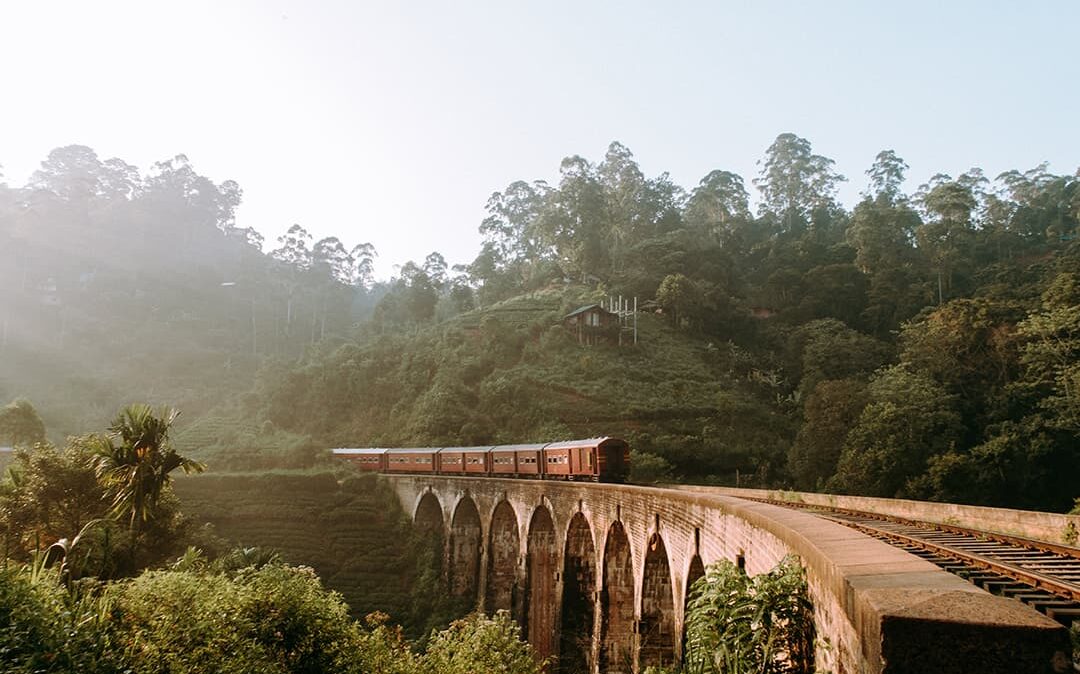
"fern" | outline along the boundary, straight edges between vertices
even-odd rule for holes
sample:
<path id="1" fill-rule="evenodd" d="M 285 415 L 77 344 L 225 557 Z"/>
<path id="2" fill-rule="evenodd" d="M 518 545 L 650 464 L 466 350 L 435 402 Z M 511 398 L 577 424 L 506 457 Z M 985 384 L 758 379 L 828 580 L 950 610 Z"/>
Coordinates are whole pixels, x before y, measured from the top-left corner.
<path id="1" fill-rule="evenodd" d="M 804 571 L 797 558 L 789 556 L 770 572 L 751 578 L 731 562 L 723 561 L 709 566 L 704 576 L 695 582 L 692 588 L 687 612 L 685 669 L 688 674 L 803 674 L 813 671 L 814 624 Z"/>

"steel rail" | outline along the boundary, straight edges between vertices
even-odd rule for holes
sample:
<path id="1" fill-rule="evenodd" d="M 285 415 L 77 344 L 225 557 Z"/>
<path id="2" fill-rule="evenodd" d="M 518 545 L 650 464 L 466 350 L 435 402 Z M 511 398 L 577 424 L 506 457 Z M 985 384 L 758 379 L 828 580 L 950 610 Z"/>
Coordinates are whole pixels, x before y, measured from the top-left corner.
<path id="1" fill-rule="evenodd" d="M 909 533 L 903 533 L 873 526 L 864 520 L 887 522 L 925 531 L 929 535 L 943 532 L 971 538 L 970 544 L 991 543 L 1014 547 L 1014 551 L 1003 550 L 1002 554 L 1014 554 L 1026 551 L 1059 555 L 1060 559 L 1040 560 L 1063 565 L 1073 560 L 1080 565 L 1080 548 L 1016 536 L 924 521 L 848 509 L 768 499 L 747 499 L 785 507 L 819 511 L 827 518 L 879 538 L 889 539 L 905 546 L 921 549 L 944 558 L 950 558 L 978 569 L 983 569 L 1071 601 L 1080 602 L 1080 583 L 1072 582 L 1045 572 L 1046 566 L 1054 564 L 1041 564 L 1044 569 L 1038 571 L 953 545 L 929 540 L 925 537 Z M 865 521 L 852 521 L 846 517 L 854 517 Z M 1031 560 L 1033 565 L 1039 565 L 1039 561 Z M 841 516 L 830 517 L 830 512 Z"/>
<path id="2" fill-rule="evenodd" d="M 1037 589 L 1041 589 L 1056 595 L 1075 601 L 1080 601 L 1080 584 L 1068 582 L 1052 575 L 1023 568 L 1022 566 L 1006 563 L 981 554 L 972 552 L 953 546 L 941 544 L 916 536 L 909 535 L 839 518 L 829 518 L 879 538 L 884 537 L 946 557 L 952 558 L 978 568 L 984 569 L 1013 579 Z M 978 538 L 974 532 L 966 535 Z"/>

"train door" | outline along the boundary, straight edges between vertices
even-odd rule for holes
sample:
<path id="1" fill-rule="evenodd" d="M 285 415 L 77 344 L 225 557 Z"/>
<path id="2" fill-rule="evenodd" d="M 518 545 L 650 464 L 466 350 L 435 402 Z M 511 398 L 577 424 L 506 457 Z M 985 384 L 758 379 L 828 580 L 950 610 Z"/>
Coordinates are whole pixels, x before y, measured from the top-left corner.
<path id="1" fill-rule="evenodd" d="M 622 483 L 627 479 L 629 465 L 628 456 L 628 449 L 625 444 L 613 442 L 599 448 L 603 455 L 599 481 Z"/>

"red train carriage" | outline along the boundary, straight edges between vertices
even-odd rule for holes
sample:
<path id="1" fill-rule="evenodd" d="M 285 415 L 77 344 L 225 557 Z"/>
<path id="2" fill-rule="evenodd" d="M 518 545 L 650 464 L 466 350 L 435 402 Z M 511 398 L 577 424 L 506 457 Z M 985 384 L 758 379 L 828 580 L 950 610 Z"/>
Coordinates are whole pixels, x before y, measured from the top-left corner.
<path id="1" fill-rule="evenodd" d="M 386 451 L 386 473 L 407 473 L 436 474 L 436 459 L 439 448 L 402 448 L 400 449 L 390 449 Z"/>
<path id="2" fill-rule="evenodd" d="M 504 447 L 493 447 L 490 451 L 489 466 L 490 464 L 490 475 L 498 477 L 513 477 L 518 473 L 516 452 L 512 448 Z"/>
<path id="3" fill-rule="evenodd" d="M 625 482 L 629 466 L 629 446 L 625 441 L 615 438 L 602 437 L 590 439 L 550 443 L 545 448 L 547 475 L 552 479 L 587 480 L 605 482 Z"/>
<path id="4" fill-rule="evenodd" d="M 463 453 L 465 464 L 465 473 L 470 474 L 474 474 L 487 475 L 490 471 L 490 455 L 491 447 L 472 447 L 463 449 Z"/>
<path id="5" fill-rule="evenodd" d="M 454 451 L 454 448 L 444 448 L 437 451 L 437 472 L 441 474 L 460 474 L 464 473 L 464 454 L 460 451 Z"/>
<path id="6" fill-rule="evenodd" d="M 357 466 L 359 470 L 366 472 L 386 472 L 386 454 L 387 450 L 384 448 L 363 448 L 359 449 L 351 448 L 338 448 L 332 450 L 333 454 L 340 457 Z"/>
<path id="7" fill-rule="evenodd" d="M 492 452 L 512 451 L 515 458 L 516 469 L 515 476 L 527 478 L 542 478 L 544 474 L 543 451 L 545 444 L 508 445 L 493 448 Z"/>
<path id="8" fill-rule="evenodd" d="M 492 447 L 447 447 L 438 450 L 437 471 L 441 474 L 479 474 L 486 475 L 490 472 L 489 467 L 489 454 Z"/>
<path id="9" fill-rule="evenodd" d="M 544 465 L 545 477 L 552 479 L 573 479 L 575 476 L 572 472 L 570 464 L 570 448 L 555 447 L 551 444 L 544 447 Z"/>

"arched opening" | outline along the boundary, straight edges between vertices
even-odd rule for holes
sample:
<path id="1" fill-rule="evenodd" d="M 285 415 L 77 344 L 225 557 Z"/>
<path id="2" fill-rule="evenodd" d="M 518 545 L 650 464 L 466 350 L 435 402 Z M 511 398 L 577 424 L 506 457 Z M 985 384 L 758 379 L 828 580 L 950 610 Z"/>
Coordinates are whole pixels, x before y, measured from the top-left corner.
<path id="1" fill-rule="evenodd" d="M 686 650 L 686 622 L 694 583 L 705 575 L 705 571 L 703 563 L 699 555 L 695 554 L 691 559 L 688 569 L 686 579 L 686 584 L 684 596 L 683 631 L 681 642 L 680 658 L 685 658 Z"/>
<path id="2" fill-rule="evenodd" d="M 489 533 L 489 558 L 484 611 L 490 615 L 500 610 L 508 610 L 515 619 L 519 618 L 521 597 L 517 578 L 518 560 L 520 547 L 517 518 L 513 507 L 505 500 L 500 502 L 493 513 Z"/>
<path id="3" fill-rule="evenodd" d="M 559 669 L 560 674 L 586 674 L 592 671 L 592 639 L 594 630 L 596 578 L 596 555 L 591 528 L 583 514 L 579 512 L 572 517 L 568 528 L 564 553 L 561 631 Z"/>
<path id="4" fill-rule="evenodd" d="M 436 530 L 440 532 L 444 529 L 444 524 L 442 508 L 436 496 L 431 492 L 426 492 L 422 497 L 417 507 L 414 517 L 414 524 L 418 529 L 427 531 Z"/>
<path id="5" fill-rule="evenodd" d="M 437 497 L 430 491 L 422 496 L 414 515 L 414 537 L 413 544 L 416 558 L 415 575 L 412 582 L 412 612 L 414 616 L 442 616 L 446 610 L 442 605 L 446 598 L 445 571 L 445 548 L 446 534 L 442 507 Z M 424 627 L 434 627 L 438 622 Z"/>
<path id="6" fill-rule="evenodd" d="M 601 593 L 601 623 L 599 659 L 599 673 L 604 674 L 630 674 L 634 669 L 634 583 L 632 561 L 629 540 L 621 523 L 616 521 L 609 529 L 604 550 L 603 573 L 603 583 Z"/>
<path id="7" fill-rule="evenodd" d="M 556 654 L 556 601 L 555 590 L 557 567 L 557 555 L 553 520 L 547 508 L 540 506 L 534 512 L 530 522 L 527 543 L 527 565 L 525 625 L 525 632 L 538 657 L 545 658 Z"/>
<path id="8" fill-rule="evenodd" d="M 657 532 L 651 536 L 647 546 L 642 583 L 642 606 L 639 630 L 640 646 L 639 655 L 640 667 L 657 666 L 661 667 L 675 664 L 675 641 L 674 601 L 670 569 L 666 549 L 662 538 Z"/>
<path id="9" fill-rule="evenodd" d="M 451 596 L 460 599 L 462 603 L 475 608 L 479 581 L 482 530 L 479 513 L 475 504 L 470 498 L 465 497 L 458 503 L 453 516 L 450 532 L 449 586 Z"/>

